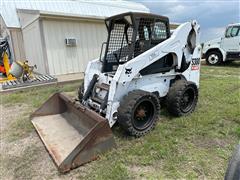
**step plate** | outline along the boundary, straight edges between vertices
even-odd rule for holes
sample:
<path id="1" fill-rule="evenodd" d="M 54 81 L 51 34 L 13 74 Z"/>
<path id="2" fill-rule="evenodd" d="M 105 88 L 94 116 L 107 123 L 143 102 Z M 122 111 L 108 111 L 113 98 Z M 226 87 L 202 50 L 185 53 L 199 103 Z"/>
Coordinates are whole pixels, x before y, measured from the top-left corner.
<path id="1" fill-rule="evenodd" d="M 37 75 L 31 80 L 29 80 L 24 82 L 21 80 L 13 80 L 7 81 L 2 84 L 2 88 L 3 90 L 15 88 L 30 86 L 42 84 L 46 83 L 57 82 L 57 79 L 55 77 L 48 75 Z"/>

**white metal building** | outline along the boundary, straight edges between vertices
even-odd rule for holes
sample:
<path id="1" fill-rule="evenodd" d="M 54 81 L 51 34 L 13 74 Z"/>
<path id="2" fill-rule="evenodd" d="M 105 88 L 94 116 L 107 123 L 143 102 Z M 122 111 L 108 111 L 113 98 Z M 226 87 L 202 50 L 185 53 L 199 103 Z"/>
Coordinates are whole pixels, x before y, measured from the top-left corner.
<path id="1" fill-rule="evenodd" d="M 117 14 L 130 11 L 149 12 L 149 9 L 141 4 L 127 1 L 95 1 L 73 0 L 10 0 L 12 1 L 2 0 L 0 12 L 1 12 L 1 34 L 4 36 L 9 35 L 13 53 L 15 60 L 26 59 L 32 64 L 36 64 L 38 68 L 37 71 L 40 73 L 45 73 L 53 75 L 57 75 L 83 72 L 88 61 L 93 59 L 99 57 L 102 42 L 106 41 L 107 33 L 104 22 L 104 18 Z"/>

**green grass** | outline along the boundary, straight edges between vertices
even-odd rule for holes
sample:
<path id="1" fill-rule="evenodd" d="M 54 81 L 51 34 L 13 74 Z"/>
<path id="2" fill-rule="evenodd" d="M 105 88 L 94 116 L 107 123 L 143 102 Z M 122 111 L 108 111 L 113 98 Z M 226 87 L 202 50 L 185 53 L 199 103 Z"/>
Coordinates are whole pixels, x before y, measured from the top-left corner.
<path id="1" fill-rule="evenodd" d="M 101 156 L 99 160 L 89 163 L 86 170 L 79 168 L 71 172 L 68 176 L 75 176 L 86 179 L 132 179 L 136 178 L 155 179 L 178 179 L 194 179 L 198 178 L 217 179 L 223 179 L 227 164 L 229 158 L 235 145 L 239 143 L 240 137 L 240 75 L 239 71 L 240 63 L 235 62 L 227 65 L 215 67 L 206 66 L 202 66 L 201 75 L 199 103 L 195 112 L 189 116 L 177 118 L 173 117 L 164 109 L 162 108 L 161 117 L 155 129 L 144 137 L 136 139 L 128 136 L 117 125 L 113 129 L 113 133 L 117 144 L 117 148 Z M 9 94 L 3 97 L 2 101 L 6 106 L 10 106 L 16 103 L 24 103 L 29 105 L 34 110 L 48 98 L 53 93 L 59 91 L 66 91 L 73 95 L 75 94 L 79 83 L 68 85 L 30 90 L 13 94 Z M 22 137 L 20 133 L 20 139 L 31 133 L 33 127 L 24 123 L 25 115 L 23 119 L 16 120 L 13 125 L 15 131 L 19 133 L 18 128 L 24 130 Z"/>
<path id="2" fill-rule="evenodd" d="M 42 87 L 28 89 L 9 94 L 4 94 L 4 95 L 1 99 L 1 103 L 6 106 L 11 106 L 18 103 L 23 103 L 29 105 L 34 108 L 36 108 L 40 106 L 45 100 L 49 98 L 49 96 L 57 92 L 68 92 L 66 93 L 72 92 L 76 93 L 78 87 L 81 82 L 80 80 L 79 82 L 75 82 L 71 84 L 65 85 L 53 85 L 49 87 L 46 86 Z"/>
<path id="3" fill-rule="evenodd" d="M 27 137 L 31 133 L 34 131 L 33 126 L 29 119 L 28 115 L 24 115 L 20 117 L 19 117 L 9 125 L 9 130 L 5 130 L 4 132 L 7 137 L 7 138 L 10 142 Z"/>

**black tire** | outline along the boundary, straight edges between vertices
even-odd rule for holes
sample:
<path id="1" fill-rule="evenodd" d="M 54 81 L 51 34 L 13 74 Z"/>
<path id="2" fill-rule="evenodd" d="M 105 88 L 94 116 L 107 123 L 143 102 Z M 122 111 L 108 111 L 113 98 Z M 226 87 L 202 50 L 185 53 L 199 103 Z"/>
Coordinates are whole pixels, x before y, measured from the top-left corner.
<path id="1" fill-rule="evenodd" d="M 125 96 L 123 98 L 118 109 L 118 121 L 120 126 L 129 134 L 136 137 L 139 137 L 144 135 L 153 129 L 156 125 L 157 120 L 159 119 L 160 109 L 160 105 L 158 97 L 155 94 L 148 92 L 140 90 L 135 90 L 130 92 Z"/>
<path id="2" fill-rule="evenodd" d="M 226 170 L 225 178 L 223 179 L 228 180 L 239 180 L 240 178 L 240 143 L 236 148 L 235 152 L 234 152 L 228 165 L 227 172 Z"/>
<path id="3" fill-rule="evenodd" d="M 78 98 L 80 102 L 82 101 L 84 93 L 84 82 L 81 82 L 83 83 L 79 86 L 78 91 Z"/>
<path id="4" fill-rule="evenodd" d="M 206 56 L 206 63 L 209 65 L 218 65 L 222 63 L 223 59 L 222 54 L 218 51 L 211 51 L 207 53 Z"/>
<path id="5" fill-rule="evenodd" d="M 23 82 L 26 82 L 28 79 L 26 75 L 23 75 L 22 78 Z"/>
<path id="6" fill-rule="evenodd" d="M 198 98 L 198 89 L 196 85 L 194 83 L 186 81 L 187 80 L 176 80 L 171 86 L 167 95 L 166 100 L 166 106 L 168 111 L 175 116 L 184 116 L 189 114 L 193 112 L 194 111 L 197 104 Z"/>

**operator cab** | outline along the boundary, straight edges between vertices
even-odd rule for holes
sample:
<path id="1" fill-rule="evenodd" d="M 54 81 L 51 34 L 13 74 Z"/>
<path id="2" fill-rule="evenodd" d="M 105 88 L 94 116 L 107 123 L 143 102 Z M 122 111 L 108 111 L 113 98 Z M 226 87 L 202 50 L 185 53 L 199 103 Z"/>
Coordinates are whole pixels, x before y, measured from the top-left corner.
<path id="1" fill-rule="evenodd" d="M 123 14 L 117 15 L 106 19 L 105 22 L 108 32 L 108 37 L 105 50 L 104 56 L 100 58 L 103 64 L 102 72 L 112 72 L 116 71 L 119 65 L 124 63 L 132 59 L 167 39 L 170 37 L 169 20 L 167 17 L 152 14 L 142 13 L 137 13 L 129 12 Z"/>

